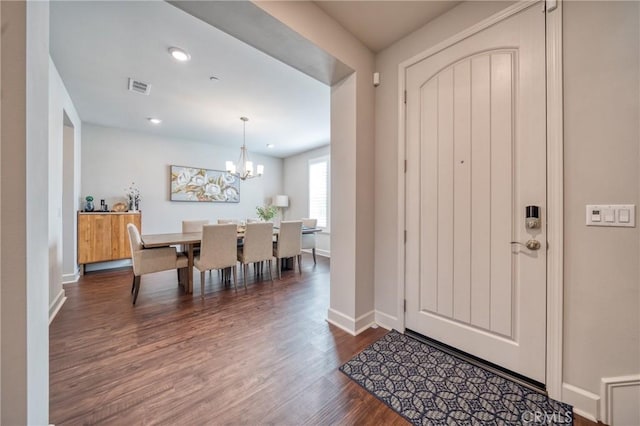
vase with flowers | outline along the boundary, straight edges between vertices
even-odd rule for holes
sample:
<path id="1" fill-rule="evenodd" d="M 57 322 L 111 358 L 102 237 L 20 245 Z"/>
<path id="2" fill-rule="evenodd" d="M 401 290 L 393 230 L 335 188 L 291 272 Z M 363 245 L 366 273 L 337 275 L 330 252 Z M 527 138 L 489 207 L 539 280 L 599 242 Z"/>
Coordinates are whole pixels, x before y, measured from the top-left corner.
<path id="1" fill-rule="evenodd" d="M 135 212 L 139 210 L 139 204 L 141 199 L 139 190 L 133 181 L 127 190 L 126 188 L 126 194 L 128 201 L 128 211 Z"/>
<path id="2" fill-rule="evenodd" d="M 256 207 L 256 211 L 258 216 L 262 221 L 267 222 L 271 221 L 276 215 L 278 211 L 276 206 L 271 205 L 262 207 L 260 206 Z"/>

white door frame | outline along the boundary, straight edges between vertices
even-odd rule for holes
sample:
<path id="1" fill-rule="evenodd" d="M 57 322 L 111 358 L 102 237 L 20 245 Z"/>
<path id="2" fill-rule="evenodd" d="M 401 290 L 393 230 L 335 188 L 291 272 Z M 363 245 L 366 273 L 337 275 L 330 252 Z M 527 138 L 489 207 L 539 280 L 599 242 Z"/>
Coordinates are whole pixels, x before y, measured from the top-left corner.
<path id="1" fill-rule="evenodd" d="M 398 147 L 398 215 L 397 242 L 398 246 L 397 309 L 399 323 L 403 332 L 405 327 L 404 303 L 405 295 L 405 157 L 406 146 L 405 131 L 405 106 L 404 99 L 406 69 L 412 65 L 529 7 L 536 3 L 540 3 L 541 13 L 546 13 L 546 82 L 547 100 L 546 109 L 547 131 L 547 231 L 548 245 L 547 268 L 547 322 L 546 345 L 546 385 L 549 396 L 560 401 L 562 386 L 563 304 L 563 107 L 562 84 L 562 2 L 558 1 L 556 7 L 545 12 L 541 1 L 521 1 L 399 64 L 398 99 L 399 122 Z"/>

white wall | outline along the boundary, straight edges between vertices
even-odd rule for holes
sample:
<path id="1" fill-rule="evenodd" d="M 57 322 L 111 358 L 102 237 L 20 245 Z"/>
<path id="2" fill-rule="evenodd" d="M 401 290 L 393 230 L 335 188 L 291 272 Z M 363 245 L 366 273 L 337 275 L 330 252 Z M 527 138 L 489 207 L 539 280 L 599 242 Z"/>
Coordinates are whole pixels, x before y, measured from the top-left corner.
<path id="1" fill-rule="evenodd" d="M 65 299 L 62 283 L 65 274 L 65 281 L 73 281 L 77 270 L 75 253 L 76 241 L 75 223 L 78 198 L 75 194 L 77 190 L 74 186 L 74 176 L 78 165 L 74 164 L 74 151 L 79 150 L 81 131 L 81 121 L 77 112 L 53 61 L 49 58 L 49 189 L 48 193 L 49 211 L 49 316 L 53 316 L 61 306 Z M 69 134 L 65 139 L 65 132 L 69 132 L 64 120 L 69 120 L 73 127 L 71 138 L 71 166 L 64 168 L 64 156 L 69 154 L 69 149 L 65 149 L 65 144 L 69 142 Z M 67 185 L 71 184 L 71 188 L 64 188 L 72 194 L 68 199 L 72 205 L 63 205 L 63 176 L 70 173 L 71 177 L 67 176 Z M 63 269 L 63 252 L 67 250 L 71 250 L 67 255 L 67 269 Z M 64 228 L 67 235 L 63 235 L 63 211 L 67 215 L 64 219 L 71 224 Z"/>
<path id="2" fill-rule="evenodd" d="M 2 350 L 0 350 L 0 419 L 2 419 L 2 385 Z M 0 91 L 1 89 L 3 80 L 2 79 L 2 36 L 0 33 Z M 2 256 L 2 231 L 0 226 L 0 279 L 2 276 L 2 262 L 4 259 Z M 3 135 L 2 130 L 2 103 L 0 100 L 0 141 Z M 2 223 L 2 186 L 0 183 L 0 224 Z M 2 328 L 2 305 L 1 296 L 2 292 L 0 287 L 0 331 Z M 2 8 L 0 5 L 0 26 L 5 23 L 2 19 Z M 2 149 L 0 149 L 0 177 L 2 174 L 2 162 L 1 153 Z M 2 346 L 2 338 L 0 333 L 0 349 Z M 1 141 L 0 143 L 0 148 L 2 147 Z"/>
<path id="3" fill-rule="evenodd" d="M 333 184 L 331 198 L 331 250 L 332 254 L 330 307 L 328 313 L 329 321 L 352 333 L 357 333 L 371 325 L 374 319 L 374 290 L 373 286 L 374 234 L 374 93 L 371 79 L 374 68 L 374 55 L 358 40 L 311 2 L 297 2 L 259 1 L 254 3 L 288 27 L 352 69 L 354 73 L 333 85 L 331 91 L 331 180 Z"/>
<path id="4" fill-rule="evenodd" d="M 403 328 L 401 303 L 398 299 L 398 235 L 397 224 L 399 219 L 397 206 L 399 173 L 398 166 L 398 107 L 399 103 L 398 74 L 398 66 L 402 62 L 492 15 L 498 11 L 508 7 L 511 2 L 471 2 L 463 3 L 382 51 L 376 57 L 376 70 L 380 72 L 381 84 L 376 89 L 375 193 L 377 194 L 375 201 L 375 297 L 376 321 L 388 328 Z"/>
<path id="5" fill-rule="evenodd" d="M 309 172 L 308 165 L 309 160 L 320 157 L 330 155 L 330 144 L 320 148 L 304 152 L 284 159 L 284 165 L 283 194 L 289 195 L 289 207 L 284 210 L 284 216 L 286 220 L 292 220 L 309 217 Z M 330 231 L 318 233 L 316 239 L 317 254 L 330 255 Z"/>
<path id="6" fill-rule="evenodd" d="M 241 149 L 216 146 L 214 140 L 210 143 L 164 138 L 153 135 L 84 123 L 82 127 L 82 164 L 81 199 L 91 194 L 98 209 L 100 199 L 105 199 L 110 208 L 117 202 L 125 202 L 125 191 L 133 181 L 141 192 L 142 233 L 156 233 L 181 232 L 181 220 L 196 219 L 208 219 L 213 222 L 219 218 L 243 219 L 256 217 L 256 207 L 271 202 L 271 197 L 282 192 L 282 159 L 249 153 L 253 162 L 265 165 L 265 171 L 262 177 L 240 182 L 240 203 L 175 202 L 169 200 L 170 188 L 170 165 L 190 166 L 218 170 L 224 170 L 226 160 L 237 161 Z"/>
<path id="7" fill-rule="evenodd" d="M 48 191 L 48 143 L 49 27 L 49 2 L 27 2 L 27 84 L 26 149 L 27 159 L 25 176 L 27 184 L 26 192 L 27 240 L 26 306 L 27 326 L 27 424 L 48 424 L 49 395 L 48 384 L 49 366 L 48 311 L 47 266 L 49 262 L 47 251 L 44 247 L 48 239 L 48 216 L 50 212 L 46 195 Z"/>
<path id="8" fill-rule="evenodd" d="M 610 204 L 639 204 L 640 198 L 640 2 L 584 2 L 564 2 L 563 20 L 564 66 L 565 234 L 564 383 L 563 397 L 569 397 L 583 411 L 593 414 L 597 413 L 602 379 L 637 374 L 636 395 L 640 395 L 640 230 L 637 224 L 635 228 L 597 228 L 585 226 L 585 205 L 599 203 Z M 637 400 L 626 408 L 636 419 L 632 424 L 640 424 L 640 412 Z"/>
<path id="9" fill-rule="evenodd" d="M 48 425 L 49 388 L 48 377 L 48 198 L 48 100 L 49 3 L 45 2 L 1 2 L 2 14 L 1 54 L 2 121 L 0 183 L 2 200 L 1 269 L 0 289 L 1 297 L 1 378 L 0 389 L 2 412 L 0 423 L 9 425 L 20 424 Z"/>

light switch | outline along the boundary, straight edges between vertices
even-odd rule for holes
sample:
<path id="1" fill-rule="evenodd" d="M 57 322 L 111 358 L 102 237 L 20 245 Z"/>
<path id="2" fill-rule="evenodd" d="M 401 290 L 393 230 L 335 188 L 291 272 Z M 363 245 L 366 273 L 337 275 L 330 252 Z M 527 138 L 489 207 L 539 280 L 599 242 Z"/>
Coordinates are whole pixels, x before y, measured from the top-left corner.
<path id="1" fill-rule="evenodd" d="M 612 223 L 615 222 L 615 213 L 613 209 L 604 209 L 603 215 L 604 217 L 604 221 L 608 223 Z"/>
<path id="2" fill-rule="evenodd" d="M 621 209 L 620 209 L 618 215 L 619 213 L 618 221 L 621 223 L 629 223 L 630 221 L 630 214 L 629 209 L 623 208 Z"/>
<path id="3" fill-rule="evenodd" d="M 635 205 L 631 204 L 625 205 L 586 205 L 586 226 L 612 227 L 635 227 Z"/>

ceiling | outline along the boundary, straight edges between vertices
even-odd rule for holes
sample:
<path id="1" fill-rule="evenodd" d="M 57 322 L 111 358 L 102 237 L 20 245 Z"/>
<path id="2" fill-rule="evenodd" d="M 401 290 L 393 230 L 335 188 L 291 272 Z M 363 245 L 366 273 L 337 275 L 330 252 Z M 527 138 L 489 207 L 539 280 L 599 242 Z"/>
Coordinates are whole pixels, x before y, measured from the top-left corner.
<path id="1" fill-rule="evenodd" d="M 250 151 L 278 157 L 285 157 L 330 143 L 330 87 L 259 51 L 165 2 L 147 1 L 135 2 L 51 1 L 51 56 L 83 122 L 156 134 L 181 140 L 194 140 L 217 145 L 240 147 L 243 135 L 241 116 L 247 116 L 246 142 Z M 151 84 L 150 94 L 146 96 L 126 90 L 129 77 Z M 183 48 L 191 54 L 190 62 L 179 63 L 168 54 L 171 45 Z M 148 116 L 160 118 L 162 123 L 156 126 L 147 121 Z M 268 149 L 266 144 L 275 144 L 274 148 Z"/>
<path id="2" fill-rule="evenodd" d="M 194 140 L 215 145 L 238 147 L 242 144 L 242 116 L 248 116 L 246 142 L 250 151 L 282 158 L 327 144 L 330 140 L 330 88 L 317 80 L 269 56 L 239 40 L 209 24 L 164 1 L 53 1 L 50 7 L 51 56 L 83 122 L 155 134 L 180 140 Z M 457 1 L 316 1 L 315 3 L 373 51 L 378 52 L 461 2 Z M 129 77 L 151 84 L 150 94 L 146 96 L 126 90 Z M 180 63 L 171 58 L 167 50 L 174 45 L 183 48 L 191 54 L 190 62 Z M 221 2 L 210 5 L 219 13 L 240 3 Z M 148 120 L 149 116 L 162 119 L 161 125 L 152 125 Z"/>
<path id="3" fill-rule="evenodd" d="M 416 30 L 438 16 L 458 5 L 462 1 L 438 1 L 434 0 L 422 1 L 329 1 L 321 0 L 314 3 L 338 22 L 372 51 L 379 52 L 410 33 Z"/>

